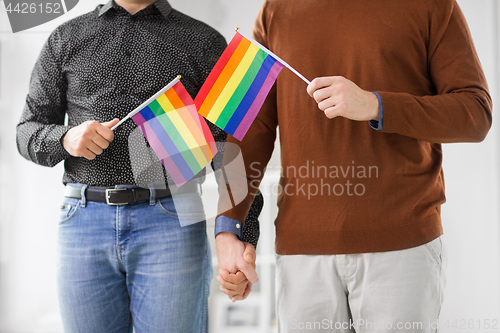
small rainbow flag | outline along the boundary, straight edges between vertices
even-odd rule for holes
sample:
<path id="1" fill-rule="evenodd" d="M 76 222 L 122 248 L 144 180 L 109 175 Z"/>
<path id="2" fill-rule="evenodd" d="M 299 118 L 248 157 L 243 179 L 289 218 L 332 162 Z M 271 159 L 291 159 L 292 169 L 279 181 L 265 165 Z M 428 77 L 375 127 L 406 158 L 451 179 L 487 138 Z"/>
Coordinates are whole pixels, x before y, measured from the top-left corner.
<path id="1" fill-rule="evenodd" d="M 268 50 L 253 40 L 237 32 L 222 55 L 194 100 L 199 113 L 211 122 L 231 135 L 241 141 L 257 115 L 264 101 L 280 72 L 286 64 Z"/>
<path id="2" fill-rule="evenodd" d="M 180 81 L 179 76 L 129 114 L 116 125 L 113 129 L 131 117 L 143 133 L 152 148 L 177 186 L 181 186 L 196 175 L 210 162 L 217 151 L 212 133 L 204 119 L 198 114 L 192 99 Z"/>

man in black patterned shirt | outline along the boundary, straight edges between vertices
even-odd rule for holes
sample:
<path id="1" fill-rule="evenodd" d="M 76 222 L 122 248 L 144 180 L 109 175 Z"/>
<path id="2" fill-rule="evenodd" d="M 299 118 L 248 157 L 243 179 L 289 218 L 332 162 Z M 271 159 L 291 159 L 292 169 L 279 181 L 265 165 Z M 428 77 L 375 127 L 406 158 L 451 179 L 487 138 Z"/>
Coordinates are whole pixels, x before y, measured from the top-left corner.
<path id="1" fill-rule="evenodd" d="M 158 161 L 136 172 L 132 161 L 138 159 L 144 165 L 145 140 L 131 140 L 137 127 L 130 119 L 113 132 L 110 127 L 180 74 L 187 91 L 194 97 L 225 48 L 226 42 L 220 34 L 205 24 L 174 10 L 166 0 L 115 0 L 99 6 L 93 11 L 63 24 L 52 33 L 42 51 L 33 71 L 25 108 L 17 128 L 18 151 L 27 159 L 45 166 L 53 166 L 64 160 L 65 170 L 62 182 L 66 185 L 66 197 L 62 206 L 58 234 L 58 287 L 63 323 L 66 332 L 104 333 L 109 332 L 170 332 L 204 332 L 208 331 L 207 302 L 212 271 L 211 258 L 199 189 L 204 174 L 173 193 L 165 183 L 170 177 Z M 258 237 L 258 216 L 262 207 L 262 195 L 256 199 L 240 238 L 255 245 Z M 241 272 L 230 276 L 235 285 L 233 296 L 240 299 L 248 294 L 246 278 Z M 226 134 L 209 123 L 216 141 L 225 143 Z M 254 247 L 247 243 L 245 254 L 255 258 Z M 181 228 L 179 219 L 193 220 L 191 224 Z M 247 276 L 255 273 L 251 264 L 247 263 Z M 214 164 L 220 163 L 220 159 L 214 159 Z M 68 124 L 64 124 L 67 114 Z"/>

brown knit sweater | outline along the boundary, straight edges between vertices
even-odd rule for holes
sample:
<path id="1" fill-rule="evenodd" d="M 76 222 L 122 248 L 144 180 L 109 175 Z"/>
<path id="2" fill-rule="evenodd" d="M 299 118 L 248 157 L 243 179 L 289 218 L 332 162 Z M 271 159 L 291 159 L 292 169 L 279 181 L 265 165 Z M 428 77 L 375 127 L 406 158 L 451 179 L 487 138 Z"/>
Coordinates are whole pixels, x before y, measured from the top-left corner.
<path id="1" fill-rule="evenodd" d="M 273 150 L 278 125 L 282 171 L 278 201 L 279 211 L 276 221 L 276 253 L 281 254 L 335 254 L 389 251 L 419 246 L 443 234 L 439 208 L 445 201 L 441 143 L 483 141 L 491 125 L 491 100 L 484 75 L 462 12 L 454 0 L 355 0 L 269 0 L 264 3 L 253 30 L 255 38 L 309 79 L 324 76 L 344 76 L 365 90 L 379 92 L 383 107 L 383 130 L 378 132 L 366 122 L 357 122 L 342 118 L 328 119 L 306 91 L 306 84 L 287 69 L 283 70 L 254 123 L 242 142 L 228 138 L 240 146 L 245 160 L 247 184 L 230 184 L 233 190 L 244 187 L 251 191 L 246 200 L 232 209 L 220 213 L 243 222 Z"/>

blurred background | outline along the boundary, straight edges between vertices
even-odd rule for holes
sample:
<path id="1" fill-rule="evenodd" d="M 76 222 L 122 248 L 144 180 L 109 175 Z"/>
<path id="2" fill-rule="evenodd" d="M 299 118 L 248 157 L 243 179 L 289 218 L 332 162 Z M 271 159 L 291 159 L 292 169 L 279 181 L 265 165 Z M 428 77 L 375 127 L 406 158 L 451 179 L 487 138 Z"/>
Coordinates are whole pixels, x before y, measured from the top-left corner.
<path id="1" fill-rule="evenodd" d="M 55 333 L 62 332 L 58 310 L 55 281 L 55 251 L 58 214 L 64 188 L 61 182 L 63 169 L 61 164 L 53 168 L 45 168 L 26 161 L 17 152 L 15 141 L 15 127 L 23 108 L 31 71 L 43 44 L 51 31 L 66 20 L 92 10 L 105 0 L 83 0 L 70 12 L 48 23 L 26 31 L 12 34 L 4 6 L 0 0 L 0 273 L 0 333 Z M 441 316 L 441 332 L 500 332 L 500 203 L 499 154 L 500 148 L 499 125 L 494 114 L 493 127 L 485 141 L 479 144 L 458 144 L 444 145 L 444 168 L 448 201 L 443 207 L 444 240 L 448 250 L 448 280 Z M 258 248 L 258 271 L 260 280 L 247 300 L 243 302 L 232 303 L 218 289 L 218 283 L 214 278 L 210 299 L 210 330 L 217 333 L 232 332 L 275 332 L 274 305 L 274 218 L 276 214 L 276 199 L 272 189 L 278 178 L 277 169 L 270 168 L 263 185 L 266 202 L 261 218 L 261 237 Z M 467 19 L 487 78 L 494 103 L 500 99 L 500 4 L 498 0 L 457 0 Z M 249 34 L 263 0 L 169 0 L 173 7 L 209 24 L 221 32 L 229 42 L 237 26 Z M 279 145 L 270 164 L 279 166 Z M 208 233 L 213 247 L 213 221 L 209 221 Z M 215 186 L 215 181 L 209 179 L 206 186 Z M 485 323 L 494 324 L 496 320 L 496 327 L 486 328 Z M 214 270 L 217 261 L 214 255 Z"/>

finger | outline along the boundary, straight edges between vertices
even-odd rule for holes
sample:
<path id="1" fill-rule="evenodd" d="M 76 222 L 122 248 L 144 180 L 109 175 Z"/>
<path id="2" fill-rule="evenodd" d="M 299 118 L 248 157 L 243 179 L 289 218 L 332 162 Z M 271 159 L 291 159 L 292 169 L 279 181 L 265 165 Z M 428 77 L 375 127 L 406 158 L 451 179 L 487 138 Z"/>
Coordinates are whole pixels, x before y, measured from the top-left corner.
<path id="1" fill-rule="evenodd" d="M 118 118 L 114 118 L 114 119 L 108 122 L 100 123 L 104 126 L 110 129 L 117 124 L 120 120 Z"/>
<path id="2" fill-rule="evenodd" d="M 313 97 L 317 103 L 319 103 L 335 95 L 335 87 L 331 86 L 328 87 L 322 88 L 315 91 L 314 90 Z"/>
<path id="3" fill-rule="evenodd" d="M 94 153 L 87 149 L 84 149 L 80 157 L 83 157 L 87 159 L 87 160 L 91 160 L 95 159 L 96 155 Z"/>
<path id="4" fill-rule="evenodd" d="M 231 300 L 234 297 L 242 296 L 243 292 L 244 291 L 237 292 L 230 290 L 227 289 L 221 286 L 219 288 L 220 292 L 221 291 L 227 295 Z"/>
<path id="5" fill-rule="evenodd" d="M 247 263 L 254 264 L 256 259 L 256 253 L 255 248 L 252 244 L 245 242 L 244 243 L 245 247 L 243 255 L 244 259 Z"/>
<path id="6" fill-rule="evenodd" d="M 225 280 L 219 275 L 218 274 L 217 279 L 221 286 L 228 290 L 235 291 L 240 294 L 242 294 L 247 286 L 248 280 L 245 279 L 245 280 L 238 284 L 236 284 L 229 282 Z"/>
<path id="7" fill-rule="evenodd" d="M 226 269 L 221 269 L 219 273 L 222 279 L 227 282 L 238 285 L 247 280 L 246 276 L 241 272 L 239 271 L 234 274 L 229 273 Z"/>
<path id="8" fill-rule="evenodd" d="M 258 277 L 254 267 L 250 264 L 244 261 L 239 265 L 240 269 L 239 270 L 245 274 L 246 278 L 253 284 L 257 283 L 258 281 Z"/>
<path id="9" fill-rule="evenodd" d="M 314 93 L 318 90 L 329 86 L 334 82 L 336 77 L 318 77 L 320 78 L 316 78 L 308 85 L 307 90 L 308 94 L 312 97 L 314 97 Z"/>
<path id="10" fill-rule="evenodd" d="M 319 77 L 321 78 L 316 78 L 312 80 L 310 84 L 308 85 L 307 90 L 308 94 L 312 97 L 313 97 L 315 91 L 324 87 L 327 86 L 326 81 L 327 81 L 325 77 Z"/>
<path id="11" fill-rule="evenodd" d="M 86 142 L 86 148 L 91 152 L 96 155 L 98 155 L 102 154 L 103 150 L 102 148 L 92 141 L 90 141 L 90 140 Z"/>
<path id="12" fill-rule="evenodd" d="M 97 133 L 107 141 L 109 142 L 113 141 L 114 137 L 114 132 L 110 129 L 100 124 L 99 124 L 100 126 L 96 128 Z"/>
<path id="13" fill-rule="evenodd" d="M 234 285 L 226 282 L 226 281 L 217 279 L 219 282 L 221 287 L 232 292 L 234 292 L 237 294 L 243 294 L 246 288 L 248 281 L 241 285 Z"/>
<path id="14" fill-rule="evenodd" d="M 227 289 L 234 290 L 244 290 L 248 281 L 242 272 L 238 272 L 235 274 L 230 274 L 227 270 L 223 269 L 219 269 L 219 276 L 218 274 L 217 279 L 221 285 Z"/>
<path id="15" fill-rule="evenodd" d="M 109 142 L 111 142 L 114 138 L 114 133 L 110 128 L 115 125 L 114 124 L 118 123 L 116 117 L 114 120 L 106 123 L 98 124 L 100 126 L 96 126 L 96 130 L 98 134 L 102 136 L 103 138 Z"/>
<path id="16" fill-rule="evenodd" d="M 237 295 L 232 297 L 231 300 L 233 302 L 235 302 L 239 300 L 243 300 L 246 299 L 251 292 L 252 290 L 252 284 L 249 282 L 245 291 L 242 295 Z"/>
<path id="17" fill-rule="evenodd" d="M 229 279 L 229 277 L 231 273 L 229 273 L 229 271 L 223 268 L 220 268 L 219 271 L 219 275 L 225 279 Z"/>
<path id="18" fill-rule="evenodd" d="M 230 295 L 232 291 L 231 291 L 227 289 L 222 286 L 219 286 L 219 290 L 221 291 L 230 297 L 230 298 L 233 297 L 228 295 Z"/>
<path id="19" fill-rule="evenodd" d="M 318 103 L 318 108 L 323 111 L 327 111 L 325 110 L 334 107 L 338 104 L 338 102 L 335 97 L 331 96 L 331 97 L 324 100 Z"/>
<path id="20" fill-rule="evenodd" d="M 251 292 L 252 290 L 252 283 L 249 282 L 245 291 L 245 292 L 242 296 L 242 300 L 246 299 Z"/>
<path id="21" fill-rule="evenodd" d="M 330 119 L 332 119 L 341 116 L 341 110 L 338 105 L 335 105 L 335 106 L 328 108 L 325 110 L 324 111 L 325 115 Z"/>
<path id="22" fill-rule="evenodd" d="M 104 149 L 108 148 L 110 143 L 104 138 L 100 135 L 96 133 L 96 135 L 92 137 L 92 141 L 102 149 L 104 150 Z"/>

